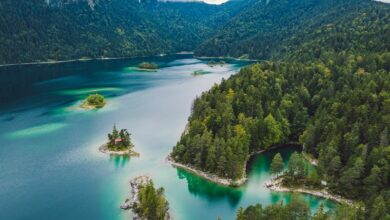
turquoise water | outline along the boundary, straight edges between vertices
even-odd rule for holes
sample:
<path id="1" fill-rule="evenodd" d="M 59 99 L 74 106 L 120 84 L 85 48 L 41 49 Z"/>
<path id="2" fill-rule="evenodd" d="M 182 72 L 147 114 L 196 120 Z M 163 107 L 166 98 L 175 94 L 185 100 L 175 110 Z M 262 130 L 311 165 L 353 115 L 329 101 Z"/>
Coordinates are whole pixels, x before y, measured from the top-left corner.
<path id="1" fill-rule="evenodd" d="M 239 188 L 231 188 L 216 185 L 182 170 L 173 168 L 165 162 L 165 158 L 181 135 L 190 112 L 193 99 L 214 84 L 236 72 L 246 63 L 232 60 L 225 66 L 208 67 L 207 62 L 193 58 L 189 55 L 180 55 L 140 59 L 95 61 L 42 65 L 19 66 L 0 68 L 0 219 L 130 219 L 130 212 L 120 210 L 119 206 L 129 194 L 129 180 L 139 175 L 150 175 L 158 187 L 164 186 L 174 219 L 216 219 L 219 214 L 224 219 L 233 219 L 238 207 L 256 203 L 266 205 L 281 201 L 289 202 L 291 193 L 272 193 L 264 187 L 264 182 L 269 179 L 268 169 L 270 160 L 275 152 L 269 152 L 258 157 L 252 164 L 249 175 L 249 183 Z M 114 123 L 119 127 L 127 128 L 132 134 L 135 150 L 141 154 L 141 158 L 113 157 L 99 153 L 98 147 L 106 138 Z M 108 97 L 108 105 L 100 110 L 87 111 L 77 107 L 87 95 L 96 91 Z M 135 68 L 140 61 L 154 61 L 162 67 L 158 72 L 140 72 Z M 330 209 L 335 203 L 310 196 L 304 196 L 310 203 L 314 211 L 322 201 Z M 196 70 L 210 71 L 210 74 L 195 77 L 191 74 Z M 294 149 L 287 148 L 280 150 L 286 160 Z"/>

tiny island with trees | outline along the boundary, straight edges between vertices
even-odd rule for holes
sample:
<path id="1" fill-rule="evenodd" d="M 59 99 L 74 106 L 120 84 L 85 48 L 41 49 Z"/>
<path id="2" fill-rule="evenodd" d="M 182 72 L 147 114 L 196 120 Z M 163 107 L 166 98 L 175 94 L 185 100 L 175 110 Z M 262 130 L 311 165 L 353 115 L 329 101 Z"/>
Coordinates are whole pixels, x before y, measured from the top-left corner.
<path id="1" fill-rule="evenodd" d="M 168 220 L 172 219 L 172 218 L 169 212 L 169 204 L 165 197 L 164 192 L 164 188 L 155 188 L 153 182 L 151 178 L 147 176 L 139 176 L 130 181 L 130 185 L 131 191 L 130 197 L 119 207 L 125 209 L 132 209 L 133 213 L 133 219 L 158 220 Z"/>
<path id="2" fill-rule="evenodd" d="M 222 60 L 218 61 L 217 61 L 212 60 L 208 62 L 207 65 L 211 67 L 218 66 L 218 65 L 222 66 L 226 64 L 226 62 Z"/>
<path id="3" fill-rule="evenodd" d="M 112 155 L 122 155 L 139 156 L 139 154 L 133 150 L 134 145 L 131 141 L 131 134 L 125 129 L 118 130 L 116 126 L 114 124 L 112 132 L 108 134 L 108 142 L 102 145 L 99 149 L 101 152 L 106 153 Z"/>
<path id="4" fill-rule="evenodd" d="M 158 65 L 154 63 L 150 62 L 143 62 L 139 64 L 138 67 L 140 70 L 144 70 L 155 71 L 158 69 Z"/>
<path id="5" fill-rule="evenodd" d="M 81 108 L 88 109 L 98 109 L 102 108 L 106 105 L 106 101 L 104 97 L 104 96 L 101 95 L 97 93 L 96 94 L 92 94 L 87 97 L 85 101 L 81 104 Z"/>
<path id="6" fill-rule="evenodd" d="M 198 76 L 205 75 L 211 73 L 209 71 L 201 70 L 197 70 L 193 72 L 192 75 L 194 76 Z"/>

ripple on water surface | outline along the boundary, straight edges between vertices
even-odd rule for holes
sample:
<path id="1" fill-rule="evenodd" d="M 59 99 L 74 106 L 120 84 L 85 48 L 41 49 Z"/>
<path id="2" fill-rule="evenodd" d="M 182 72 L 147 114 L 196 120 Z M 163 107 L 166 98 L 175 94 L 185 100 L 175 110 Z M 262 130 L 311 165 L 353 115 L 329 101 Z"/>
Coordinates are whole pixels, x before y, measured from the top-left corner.
<path id="1" fill-rule="evenodd" d="M 25 138 L 48 134 L 62 129 L 63 128 L 67 126 L 67 124 L 65 123 L 47 123 L 49 124 L 45 124 L 28 128 L 15 131 L 7 134 L 6 136 L 10 138 Z"/>

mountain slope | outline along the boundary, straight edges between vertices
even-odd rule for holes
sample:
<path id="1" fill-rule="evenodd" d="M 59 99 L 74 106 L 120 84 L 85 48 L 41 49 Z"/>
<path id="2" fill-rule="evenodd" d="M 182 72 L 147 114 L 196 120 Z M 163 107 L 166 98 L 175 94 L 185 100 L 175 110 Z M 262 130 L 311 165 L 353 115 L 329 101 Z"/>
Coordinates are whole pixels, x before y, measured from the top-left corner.
<path id="1" fill-rule="evenodd" d="M 349 17 L 355 17 L 360 13 L 365 13 L 367 7 L 389 7 L 386 5 L 366 0 L 348 1 L 326 0 L 272 0 L 268 3 L 265 1 L 259 1 L 251 6 L 242 11 L 230 21 L 214 36 L 206 41 L 196 49 L 196 55 L 201 56 L 220 56 L 243 57 L 258 59 L 265 59 L 278 58 L 279 54 L 285 54 L 283 51 L 289 48 L 300 47 L 302 43 L 306 43 L 306 39 L 301 39 L 311 37 L 314 31 L 318 30 L 318 27 L 328 25 L 332 26 L 333 24 Z"/>
<path id="2" fill-rule="evenodd" d="M 44 0 L 34 0 L 28 1 L 16 0 L 5 0 L 0 2 L 0 63 L 11 63 L 52 60 L 77 59 L 84 57 L 94 58 L 101 57 L 127 57 L 151 55 L 162 53 L 170 53 L 185 50 L 193 50 L 196 45 L 203 41 L 216 29 L 232 16 L 237 13 L 240 7 L 246 4 L 242 1 L 234 2 L 220 6 L 210 5 L 202 3 L 164 3 L 153 0 L 142 1 L 134 0 L 52 0 L 48 3 Z"/>

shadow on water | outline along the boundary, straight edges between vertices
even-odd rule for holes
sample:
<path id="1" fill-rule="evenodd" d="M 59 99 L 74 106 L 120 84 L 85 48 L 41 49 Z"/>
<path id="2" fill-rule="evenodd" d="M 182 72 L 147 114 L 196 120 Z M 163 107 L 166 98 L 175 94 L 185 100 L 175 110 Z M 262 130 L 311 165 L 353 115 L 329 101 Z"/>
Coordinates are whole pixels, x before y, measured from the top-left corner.
<path id="1" fill-rule="evenodd" d="M 188 189 L 191 194 L 201 197 L 209 201 L 215 201 L 220 200 L 227 199 L 232 207 L 235 207 L 239 202 L 242 196 L 242 192 L 239 189 L 222 186 L 211 182 L 204 179 L 182 169 L 176 167 L 179 179 L 186 179 L 188 184 Z"/>
<path id="2" fill-rule="evenodd" d="M 126 166 L 130 161 L 130 159 L 131 159 L 129 155 L 122 155 L 124 156 L 116 155 L 110 155 L 110 162 L 113 162 L 116 169 L 122 168 Z"/>

